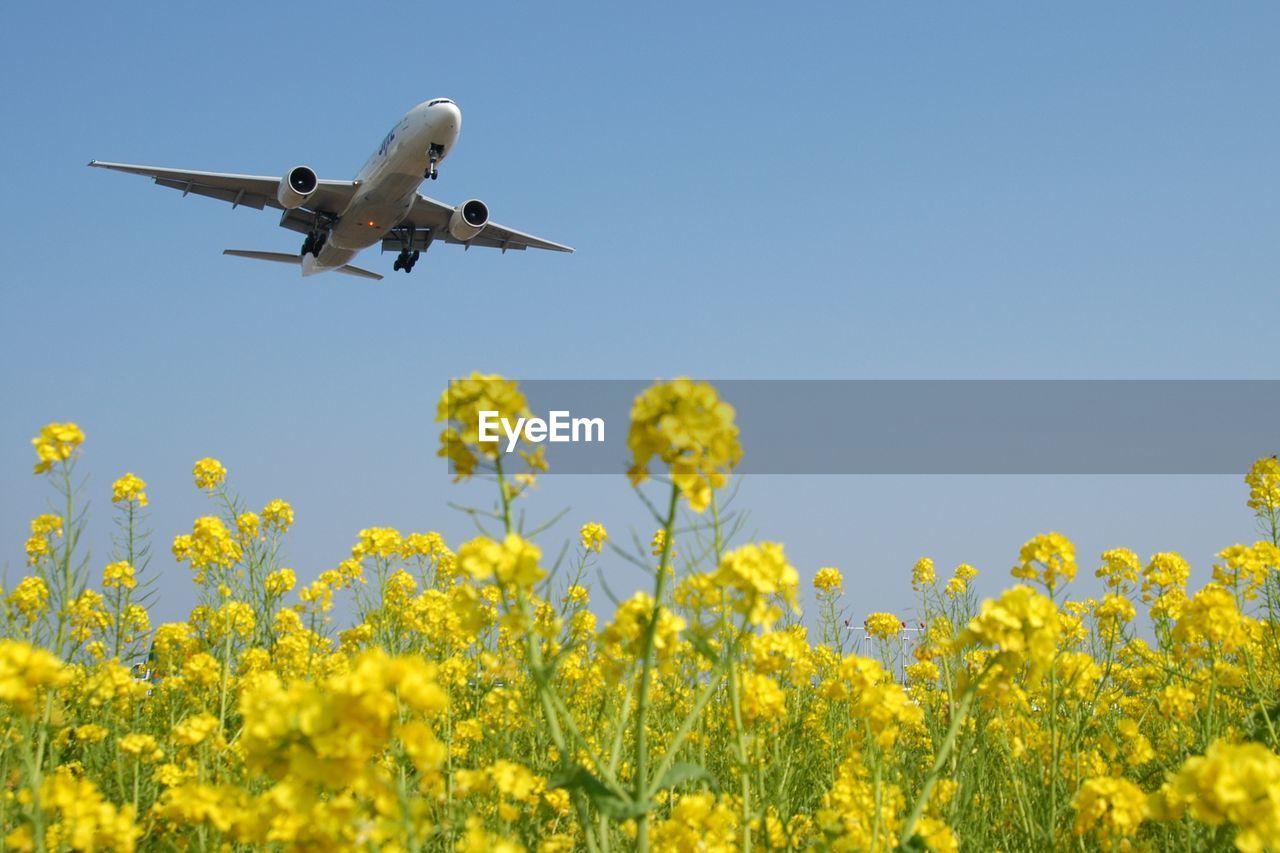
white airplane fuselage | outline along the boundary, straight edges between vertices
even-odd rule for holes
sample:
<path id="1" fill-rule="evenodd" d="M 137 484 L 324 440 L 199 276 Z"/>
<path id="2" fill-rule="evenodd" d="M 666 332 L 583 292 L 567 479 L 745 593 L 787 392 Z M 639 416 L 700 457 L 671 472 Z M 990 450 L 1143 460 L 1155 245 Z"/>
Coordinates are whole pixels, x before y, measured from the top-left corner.
<path id="1" fill-rule="evenodd" d="M 355 178 L 357 190 L 350 203 L 335 222 L 318 255 L 306 254 L 302 259 L 303 275 L 319 273 L 348 264 L 361 250 L 380 242 L 387 233 L 405 219 L 432 164 L 432 151 L 436 165 L 443 161 L 456 143 L 461 127 L 461 113 L 457 105 L 448 99 L 438 98 L 417 105 L 406 114 L 385 137 L 379 148 L 368 160 Z"/>

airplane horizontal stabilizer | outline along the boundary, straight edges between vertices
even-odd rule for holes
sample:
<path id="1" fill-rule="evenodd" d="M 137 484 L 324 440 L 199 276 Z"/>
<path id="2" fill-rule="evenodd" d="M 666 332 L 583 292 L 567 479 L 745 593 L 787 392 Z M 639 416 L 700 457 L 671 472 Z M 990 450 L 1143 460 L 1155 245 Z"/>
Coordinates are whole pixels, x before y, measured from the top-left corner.
<path id="1" fill-rule="evenodd" d="M 222 254 L 227 255 L 301 266 L 302 260 L 301 256 L 285 253 L 250 250 L 225 249 Z M 332 271 L 373 280 L 383 280 L 382 275 L 364 269 L 349 265 L 333 268 Z"/>

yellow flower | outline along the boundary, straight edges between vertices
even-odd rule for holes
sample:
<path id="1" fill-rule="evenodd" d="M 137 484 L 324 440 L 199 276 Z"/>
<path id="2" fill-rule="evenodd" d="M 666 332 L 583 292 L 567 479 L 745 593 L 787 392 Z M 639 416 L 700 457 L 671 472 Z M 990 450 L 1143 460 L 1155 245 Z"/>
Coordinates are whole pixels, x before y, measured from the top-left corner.
<path id="1" fill-rule="evenodd" d="M 135 502 L 141 507 L 148 506 L 148 500 L 145 492 L 146 484 L 143 480 L 131 473 L 127 473 L 113 483 L 112 503 L 127 502 Z"/>
<path id="2" fill-rule="evenodd" d="M 136 756 L 142 760 L 153 761 L 163 757 L 163 751 L 159 748 L 156 738 L 152 735 L 136 733 L 130 733 L 118 739 L 119 748 L 123 753 Z"/>
<path id="3" fill-rule="evenodd" d="M 1188 688 L 1174 684 L 1170 684 L 1162 689 L 1156 699 L 1156 706 L 1161 714 L 1173 720 L 1184 721 L 1188 719 L 1195 713 L 1197 705 L 1196 694 Z"/>
<path id="4" fill-rule="evenodd" d="M 55 535 L 60 538 L 62 536 L 63 520 L 61 516 L 53 514 L 43 514 L 31 520 L 30 526 L 33 536 L 47 537 L 51 534 Z"/>
<path id="5" fill-rule="evenodd" d="M 411 533 L 404 539 L 404 549 L 407 555 L 412 556 L 423 557 L 437 561 L 452 555 L 443 538 L 438 532 L 431 531 L 426 533 Z"/>
<path id="6" fill-rule="evenodd" d="M 485 580 L 496 575 L 499 582 L 505 585 L 514 585 L 527 590 L 546 575 L 539 565 L 541 549 L 512 532 L 500 543 L 482 535 L 463 544 L 457 551 L 457 564 L 460 570 L 474 580 Z"/>
<path id="7" fill-rule="evenodd" d="M 105 739 L 108 734 L 108 730 L 100 725 L 92 724 L 86 724 L 74 728 L 73 733 L 77 742 L 87 744 L 98 743 Z"/>
<path id="8" fill-rule="evenodd" d="M 813 581 L 813 585 L 818 592 L 833 593 L 831 592 L 840 593 L 843 589 L 843 581 L 841 573 L 837 568 L 831 567 L 820 568 L 816 574 Z"/>
<path id="9" fill-rule="evenodd" d="M 933 560 L 927 557 L 924 557 L 917 561 L 912 570 L 912 583 L 914 588 L 919 589 L 934 583 L 936 579 L 936 573 Z"/>
<path id="10" fill-rule="evenodd" d="M 27 555 L 27 566 L 35 566 L 42 558 L 50 553 L 50 547 L 47 537 L 33 535 L 27 541 L 25 545 L 25 551 Z"/>
<path id="11" fill-rule="evenodd" d="M 1215 564 L 1213 571 L 1215 581 L 1242 594 L 1246 600 L 1254 600 L 1267 581 L 1280 566 L 1280 548 L 1270 542 L 1260 541 L 1251 546 L 1235 545 L 1223 550 L 1218 556 L 1224 560 L 1225 564 Z"/>
<path id="12" fill-rule="evenodd" d="M 1109 589 L 1125 591 L 1131 589 L 1141 571 L 1141 563 L 1136 553 L 1126 548 L 1107 550 L 1102 555 L 1103 564 L 1096 572 L 1096 576 L 1103 579 Z"/>
<path id="13" fill-rule="evenodd" d="M 34 467 L 34 473 L 39 474 L 49 471 L 54 463 L 69 460 L 84 440 L 84 434 L 75 423 L 50 423 L 42 428 L 39 435 L 31 440 L 39 460 Z"/>
<path id="14" fill-rule="evenodd" d="M 134 568 L 128 561 L 119 561 L 108 564 L 103 570 L 103 588 L 111 588 L 134 589 L 137 585 Z"/>
<path id="15" fill-rule="evenodd" d="M 653 597 L 644 592 L 637 592 L 629 599 L 618 606 L 614 619 L 601 633 L 601 642 L 633 658 L 639 658 L 642 637 L 649 624 L 653 620 L 654 604 Z M 661 662 L 667 661 L 675 650 L 681 633 L 686 627 L 686 621 L 668 608 L 662 607 L 654 635 L 653 646 L 656 658 Z"/>
<path id="16" fill-rule="evenodd" d="M 1140 730 L 1138 723 L 1132 719 L 1124 718 L 1117 723 L 1117 733 L 1124 738 L 1124 753 L 1125 762 L 1131 767 L 1138 767 L 1155 759 L 1156 754 L 1149 740 Z"/>
<path id="17" fill-rule="evenodd" d="M 1280 460 L 1275 456 L 1258 458 L 1244 479 L 1250 490 L 1249 507 L 1260 513 L 1274 513 L 1280 509 Z"/>
<path id="18" fill-rule="evenodd" d="M 864 626 L 869 636 L 879 639 L 888 639 L 900 634 L 904 626 L 898 617 L 890 613 L 878 612 L 869 615 L 864 622 Z"/>
<path id="19" fill-rule="evenodd" d="M 730 473 L 742 457 L 733 408 L 721 400 L 711 384 L 682 378 L 669 382 L 660 382 L 640 394 L 633 403 L 627 444 L 633 455 L 633 465 L 628 473 L 634 486 L 648 479 L 648 464 L 655 457 L 668 465 L 673 482 L 695 512 L 702 512 L 709 506 L 713 490 L 724 486 Z"/>
<path id="20" fill-rule="evenodd" d="M 110 617 L 105 608 L 105 602 L 100 593 L 90 589 L 84 589 L 68 608 L 72 627 L 72 638 L 82 642 L 89 639 L 95 631 L 99 631 L 110 625 Z"/>
<path id="21" fill-rule="evenodd" d="M 482 820 L 477 816 L 473 815 L 466 818 L 466 830 L 459 839 L 456 845 L 456 853 L 524 853 L 525 848 L 518 843 L 486 830 Z"/>
<path id="22" fill-rule="evenodd" d="M 965 594 L 968 590 L 969 582 L 978 576 L 978 570 L 969 564 L 960 564 L 956 568 L 953 576 L 947 582 L 944 587 L 944 593 L 948 598 L 953 599 Z"/>
<path id="23" fill-rule="evenodd" d="M 447 757 L 447 747 L 437 739 L 429 726 L 420 720 L 411 720 L 399 726 L 398 736 L 418 773 L 427 773 L 438 769 L 444 764 Z"/>
<path id="24" fill-rule="evenodd" d="M 49 845 L 54 848 L 66 847 L 77 850 L 133 851 L 142 831 L 135 823 L 132 805 L 117 807 L 104 798 L 91 780 L 77 776 L 68 765 L 54 769 L 41 786 L 41 806 L 57 819 L 49 828 L 50 835 L 61 842 Z"/>
<path id="25" fill-rule="evenodd" d="M 939 679 L 941 672 L 937 664 L 930 660 L 923 660 L 905 667 L 906 674 L 910 683 L 919 683 L 932 684 Z"/>
<path id="26" fill-rule="evenodd" d="M 686 850 L 707 853 L 731 853 L 738 850 L 740 830 L 737 810 L 730 803 L 717 801 L 716 795 L 706 792 L 680 795 L 671 809 L 669 816 L 654 825 L 651 836 L 652 846 L 657 850 Z"/>
<path id="27" fill-rule="evenodd" d="M 1013 577 L 1030 580 L 1039 580 L 1050 592 L 1058 587 L 1060 578 L 1068 583 L 1075 577 L 1077 570 L 1074 544 L 1060 533 L 1050 533 L 1036 536 L 1024 544 L 1020 552 L 1019 563 L 1012 568 Z"/>
<path id="28" fill-rule="evenodd" d="M 959 849 L 959 841 L 954 830 L 943 821 L 928 815 L 920 816 L 915 826 L 915 836 L 919 837 L 924 843 L 925 848 L 932 853 L 956 853 Z"/>
<path id="29" fill-rule="evenodd" d="M 1213 583 L 1207 585 L 1188 602 L 1173 629 L 1173 638 L 1188 644 L 1204 641 L 1223 652 L 1231 652 L 1240 648 L 1249 639 L 1244 616 L 1239 612 L 1234 595 L 1219 584 Z"/>
<path id="30" fill-rule="evenodd" d="M 1124 778 L 1106 776 L 1087 779 L 1081 786 L 1070 803 L 1077 813 L 1073 828 L 1075 835 L 1082 835 L 1093 830 L 1102 848 L 1109 850 L 1119 849 L 1137 834 L 1147 814 L 1147 796 L 1138 785 Z"/>
<path id="31" fill-rule="evenodd" d="M 1185 586 L 1190 575 L 1190 567 L 1179 554 L 1171 552 L 1161 552 L 1153 555 L 1143 571 L 1143 599 L 1150 602 L 1153 595 L 1157 596 L 1170 588 L 1180 588 Z"/>
<path id="32" fill-rule="evenodd" d="M 505 442 L 480 441 L 480 412 L 496 412 L 498 418 L 505 418 L 514 424 L 518 418 L 530 416 L 527 403 L 516 382 L 497 375 L 473 373 L 470 377 L 452 380 L 438 401 L 436 421 L 447 424 L 440 436 L 441 445 L 437 455 L 448 459 L 456 472 L 455 481 L 471 477 L 480 455 L 495 461 L 505 448 Z M 546 470 L 539 456 L 538 461 L 530 464 L 536 470 Z"/>
<path id="33" fill-rule="evenodd" d="M 294 510 L 288 502 L 277 498 L 269 502 L 262 511 L 262 517 L 266 526 L 285 533 L 294 524 Z"/>
<path id="34" fill-rule="evenodd" d="M 724 554 L 718 567 L 711 577 L 712 582 L 723 589 L 736 591 L 732 606 L 736 612 L 746 615 L 752 624 L 766 627 L 780 617 L 780 609 L 773 601 L 778 600 L 794 610 L 797 606 L 798 572 L 788 563 L 781 544 L 769 542 L 741 546 Z"/>
<path id="35" fill-rule="evenodd" d="M 659 528 L 653 535 L 651 539 L 651 555 L 660 557 L 667 544 L 665 530 Z M 673 541 L 670 547 L 668 558 L 673 561 L 677 555 L 677 552 Z"/>
<path id="36" fill-rule="evenodd" d="M 1028 586 L 1020 585 L 1006 591 L 997 599 L 984 601 L 978 616 L 971 620 L 956 642 L 961 647 L 973 644 L 993 646 L 997 652 L 995 660 L 1009 675 L 1026 665 L 1029 669 L 1028 682 L 1034 685 L 1048 670 L 1056 654 L 1060 629 L 1059 614 L 1052 601 Z"/>
<path id="37" fill-rule="evenodd" d="M 175 558 L 180 562 L 189 562 L 193 569 L 202 570 L 211 566 L 231 566 L 243 556 L 241 546 L 235 541 L 221 519 L 215 516 L 204 516 L 194 521 L 192 534 L 176 536 L 173 543 L 173 551 Z"/>
<path id="38" fill-rule="evenodd" d="M 35 714 L 37 693 L 42 690 L 61 686 L 70 680 L 71 674 L 57 657 L 49 652 L 21 641 L 4 639 L 0 641 L 0 704 L 6 704 L 30 719 Z"/>
<path id="39" fill-rule="evenodd" d="M 385 560 L 394 557 L 401 556 L 404 550 L 404 542 L 399 531 L 393 528 L 363 528 L 359 533 L 359 540 L 352 550 L 353 559 L 359 560 L 368 555 L 372 555 Z"/>
<path id="40" fill-rule="evenodd" d="M 607 532 L 603 525 L 594 522 L 583 525 L 580 531 L 580 538 L 583 549 L 587 551 L 601 552 L 604 543 L 608 537 Z"/>
<path id="41" fill-rule="evenodd" d="M 37 576 L 27 576 L 22 579 L 9 595 L 8 601 L 25 619 L 30 624 L 42 613 L 46 610 L 49 599 L 49 590 L 43 579 Z"/>
<path id="42" fill-rule="evenodd" d="M 746 671 L 742 676 L 741 709 L 745 724 L 750 725 L 761 720 L 769 721 L 786 719 L 786 695 L 775 679 L 769 676 Z"/>
<path id="43" fill-rule="evenodd" d="M 220 724 L 217 718 L 207 712 L 188 717 L 173 727 L 172 736 L 174 743 L 185 746 L 192 746 L 200 744 L 220 729 Z"/>
<path id="44" fill-rule="evenodd" d="M 249 540 L 254 539 L 258 536 L 260 529 L 260 518 L 256 513 L 250 512 L 244 512 L 236 516 L 236 524 L 238 533 L 243 540 Z"/>
<path id="45" fill-rule="evenodd" d="M 1120 627 L 1132 621 L 1136 615 L 1136 610 L 1130 599 L 1115 593 L 1106 593 L 1101 602 L 1097 602 L 1094 607 L 1094 615 L 1098 622 L 1100 631 L 1104 638 L 1115 638 L 1118 634 Z"/>
<path id="46" fill-rule="evenodd" d="M 31 520 L 31 535 L 25 545 L 28 566 L 34 566 L 42 558 L 51 553 L 50 539 L 51 535 L 61 538 L 63 534 L 62 528 L 63 520 L 60 516 L 52 514 L 43 514 Z"/>
<path id="47" fill-rule="evenodd" d="M 132 733 L 119 738 L 120 750 L 128 754 L 137 755 L 149 754 L 157 748 L 157 741 L 152 735 Z"/>
<path id="48" fill-rule="evenodd" d="M 273 595 L 281 595 L 293 589 L 296 583 L 296 576 L 292 569 L 282 568 L 267 575 L 263 582 L 263 587 L 265 591 Z"/>
<path id="49" fill-rule="evenodd" d="M 1190 757 L 1152 799 L 1160 820 L 1175 820 L 1188 811 L 1195 820 L 1212 827 L 1230 824 L 1238 829 L 1234 842 L 1237 849 L 1249 853 L 1280 849 L 1280 757 L 1259 743 L 1232 744 L 1216 739 L 1204 755 Z"/>
<path id="50" fill-rule="evenodd" d="M 899 828 L 899 816 L 906 800 L 900 788 L 890 783 L 874 783 L 868 778 L 869 770 L 859 750 L 852 749 L 839 767 L 829 790 L 823 795 L 815 817 L 832 850 L 843 851 L 886 851 L 893 848 Z"/>
<path id="51" fill-rule="evenodd" d="M 205 490 L 214 490 L 225 481 L 226 469 L 220 462 L 212 458 L 203 458 L 195 463 L 192 471 L 196 487 Z"/>

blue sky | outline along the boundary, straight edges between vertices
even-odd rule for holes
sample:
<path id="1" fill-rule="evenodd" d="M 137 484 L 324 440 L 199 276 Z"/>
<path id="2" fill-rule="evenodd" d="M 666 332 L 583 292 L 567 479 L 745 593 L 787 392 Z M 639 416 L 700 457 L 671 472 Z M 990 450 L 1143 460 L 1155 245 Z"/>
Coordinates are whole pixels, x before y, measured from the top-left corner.
<path id="1" fill-rule="evenodd" d="M 304 578 L 338 562 L 361 527 L 383 524 L 469 536 L 469 525 L 444 504 L 487 498 L 482 485 L 453 487 L 435 456 L 434 403 L 449 376 L 477 369 L 533 378 L 624 378 L 691 374 L 714 378 L 1275 378 L 1280 160 L 1280 12 L 1273 4 L 1079 4 L 1053 9 L 1018 4 L 610 5 L 410 6 L 406 4 L 281 3 L 60 8 L 26 3 L 7 13 L 0 54 L 6 199 L 0 213 L 6 239 L 0 310 L 0 566 L 20 575 L 27 519 L 45 505 L 27 440 L 48 420 L 75 420 L 85 428 L 95 568 L 105 562 L 110 481 L 130 469 L 151 483 L 162 618 L 180 618 L 193 599 L 184 572 L 169 560 L 166 542 L 206 508 L 188 479 L 195 458 L 218 456 L 252 504 L 283 496 L 299 511 L 289 557 Z M 1239 478 L 762 478 L 751 478 L 741 494 L 760 535 L 782 540 L 806 580 L 822 564 L 844 568 L 854 612 L 909 607 L 908 569 L 918 556 L 978 565 L 986 593 L 998 590 L 1022 540 L 1055 528 L 1076 539 L 1086 571 L 1104 547 L 1184 551 L 1203 577 L 1216 549 L 1254 535 Z M 379 285 L 331 275 L 302 280 L 286 268 L 221 257 L 223 247 L 296 251 L 297 236 L 275 227 L 275 216 L 156 188 L 143 179 L 85 169 L 90 158 L 273 175 L 304 162 L 326 177 L 349 178 L 408 107 L 440 94 L 456 99 L 465 114 L 460 144 L 427 192 L 448 202 L 484 198 L 497 221 L 579 247 L 574 256 L 432 249 L 411 276 L 391 275 L 391 256 L 360 258 L 389 277 Z M 616 534 L 648 524 L 622 478 L 546 477 L 536 506 L 606 523 Z M 612 588 L 624 592 L 640 582 L 625 565 L 605 564 Z"/>

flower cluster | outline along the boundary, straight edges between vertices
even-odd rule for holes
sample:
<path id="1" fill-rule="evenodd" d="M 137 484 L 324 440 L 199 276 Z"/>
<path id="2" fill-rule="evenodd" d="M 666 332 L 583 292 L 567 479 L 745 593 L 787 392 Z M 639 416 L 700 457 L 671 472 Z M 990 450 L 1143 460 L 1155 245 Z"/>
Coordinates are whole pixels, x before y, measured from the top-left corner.
<path id="1" fill-rule="evenodd" d="M 145 491 L 146 483 L 142 479 L 131 473 L 127 473 L 115 481 L 112 488 L 112 502 L 117 503 L 136 503 L 140 508 L 148 505 L 148 499 Z"/>
<path id="2" fill-rule="evenodd" d="M 602 524 L 592 522 L 584 525 L 580 530 L 580 540 L 583 550 L 599 553 L 608 537 L 607 531 Z"/>
<path id="3" fill-rule="evenodd" d="M 218 460 L 211 458 L 204 458 L 197 461 L 193 467 L 192 474 L 197 488 L 208 491 L 212 491 L 224 483 L 227 473 L 226 469 Z"/>
<path id="4" fill-rule="evenodd" d="M 295 512 L 283 498 L 251 511 L 214 459 L 197 462 L 192 477 L 211 507 L 173 542 L 173 557 L 192 568 L 198 602 L 182 620 L 150 627 L 145 482 L 130 474 L 112 484 L 113 517 L 122 528 L 99 563 L 84 553 L 88 527 L 74 502 L 31 520 L 27 573 L 0 590 L 0 725 L 5 732 L 0 837 L 4 850 L 579 850 L 1029 850 L 1280 849 L 1280 547 L 1275 536 L 1222 549 L 1207 584 L 1179 554 L 1110 549 L 1100 555 L 1096 598 L 1075 594 L 1076 546 L 1058 532 L 1034 537 L 1021 548 L 1012 575 L 1025 582 L 980 599 L 977 569 L 961 563 L 945 581 L 928 557 L 909 572 L 919 608 L 906 617 L 874 611 L 856 631 L 839 569 L 810 570 L 818 613 L 800 614 L 800 574 L 779 542 L 739 541 L 734 507 L 701 515 L 740 453 L 730 411 L 707 388 L 688 381 L 656 385 L 637 402 L 638 458 L 671 466 L 670 515 L 628 554 L 599 523 L 525 528 L 498 460 L 463 442 L 476 465 L 490 459 L 500 484 L 493 511 L 471 514 L 486 532 L 452 549 L 441 534 L 368 525 L 334 567 L 315 573 L 285 565 Z M 74 500 L 67 476 L 83 435 L 53 424 L 36 441 L 54 490 Z M 515 385 L 474 376 L 458 388 L 463 406 L 523 406 Z M 1251 509 L 1269 512 L 1273 466 L 1263 460 L 1250 473 Z M 613 595 L 623 577 L 614 558 L 626 558 L 653 588 Z M 592 591 L 588 569 L 599 570 L 604 595 Z"/>
<path id="5" fill-rule="evenodd" d="M 1038 581 L 1051 591 L 1055 589 L 1065 582 L 1073 580 L 1077 572 L 1074 545 L 1064 536 L 1058 533 L 1050 533 L 1034 537 L 1022 547 L 1019 557 L 1019 563 L 1013 568 L 1012 573 L 1015 577 Z"/>
<path id="6" fill-rule="evenodd" d="M 627 442 L 634 459 L 629 474 L 634 485 L 649 477 L 648 466 L 655 457 L 668 466 L 671 478 L 694 511 L 701 512 L 709 506 L 713 491 L 724 486 L 728 476 L 741 459 L 742 453 L 733 408 L 722 400 L 711 385 L 686 379 L 656 384 L 639 395 L 633 404 Z"/>
<path id="7" fill-rule="evenodd" d="M 441 396 L 437 406 L 436 421 L 446 425 L 440 436 L 441 447 L 437 455 L 448 459 L 458 479 L 465 479 L 473 474 L 480 457 L 496 460 L 503 449 L 501 442 L 480 442 L 480 412 L 496 412 L 499 418 L 505 418 L 514 423 L 516 419 L 530 415 L 527 403 L 516 382 L 497 375 L 474 373 L 469 377 L 451 380 L 447 389 Z"/>
<path id="8" fill-rule="evenodd" d="M 75 423 L 50 423 L 42 428 L 39 435 L 31 440 L 38 459 L 33 472 L 39 474 L 47 472 L 57 463 L 70 460 L 86 437 Z"/>
<path id="9" fill-rule="evenodd" d="M 793 609 L 797 606 L 798 572 L 787 560 L 781 543 L 763 542 L 758 544 L 749 544 L 726 553 L 709 580 L 717 587 L 731 593 L 731 609 L 746 616 L 752 625 L 768 626 L 781 617 L 781 604 Z"/>

